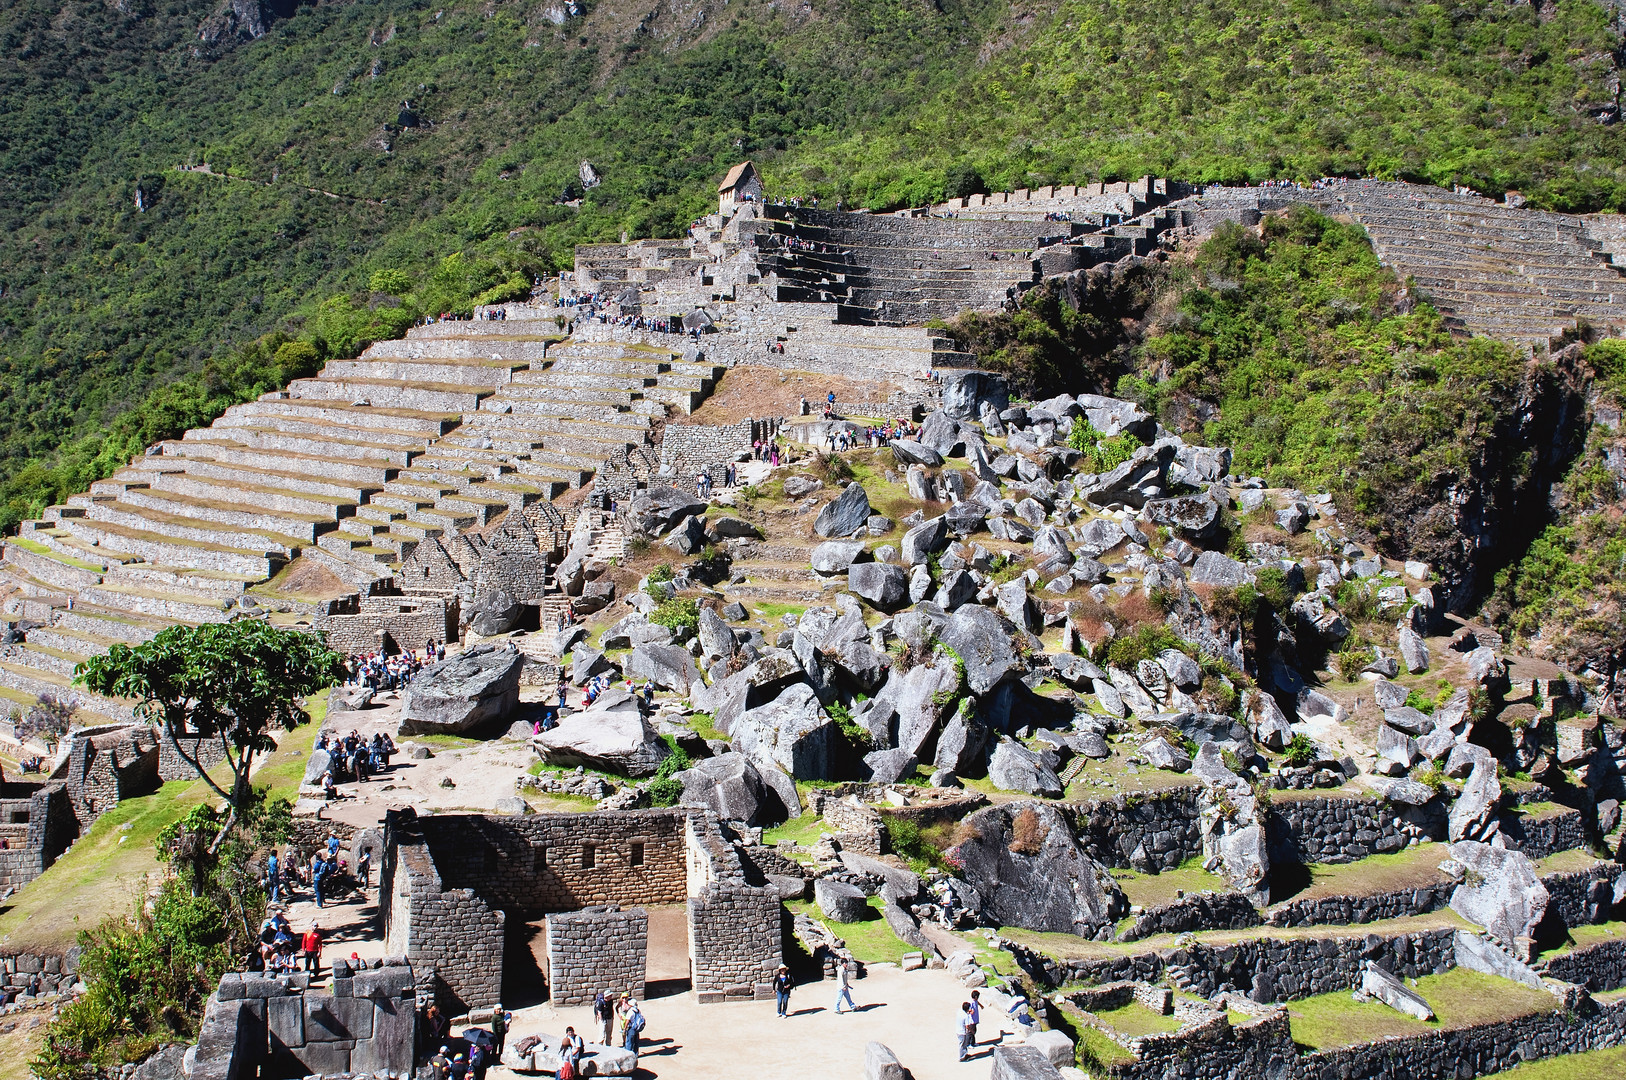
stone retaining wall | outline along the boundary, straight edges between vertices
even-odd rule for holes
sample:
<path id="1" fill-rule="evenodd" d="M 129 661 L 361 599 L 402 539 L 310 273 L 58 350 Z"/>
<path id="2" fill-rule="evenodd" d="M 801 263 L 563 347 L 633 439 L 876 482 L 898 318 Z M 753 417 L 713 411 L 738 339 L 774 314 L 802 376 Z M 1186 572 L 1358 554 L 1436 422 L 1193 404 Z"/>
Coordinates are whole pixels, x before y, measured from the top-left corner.
<path id="1" fill-rule="evenodd" d="M 67 990 L 77 982 L 80 950 L 74 945 L 64 954 L 26 953 L 12 953 L 0 954 L 0 975 L 6 988 L 26 994 L 37 975 L 40 995 Z"/>
<path id="2" fill-rule="evenodd" d="M 1592 992 L 1602 992 L 1626 987 L 1626 939 L 1618 939 L 1578 948 L 1545 961 L 1537 967 L 1541 974 L 1585 987 Z"/>
<path id="3" fill-rule="evenodd" d="M 149 793 L 158 786 L 160 757 L 158 742 L 150 726 L 143 724 L 86 729 L 72 734 L 66 780 L 69 794 L 81 830 L 87 830 L 97 817 L 115 807 L 122 799 Z"/>
<path id="4" fill-rule="evenodd" d="M 197 773 L 190 762 L 179 753 L 174 742 L 161 729 L 154 728 L 159 752 L 158 777 L 161 783 L 179 779 L 192 780 L 197 778 Z M 176 740 L 184 751 L 207 770 L 225 760 L 225 750 L 218 737 L 206 738 L 194 735 L 182 735 Z"/>
<path id="5" fill-rule="evenodd" d="M 1179 933 L 1187 931 L 1225 929 L 1243 929 L 1259 925 L 1261 921 L 1259 912 L 1243 894 L 1231 892 L 1219 893 L 1204 892 L 1190 895 L 1146 911 L 1119 935 L 1119 940 L 1133 941 L 1163 933 Z"/>
<path id="6" fill-rule="evenodd" d="M 612 988 L 642 1000 L 645 994 L 648 939 L 648 914 L 642 907 L 624 910 L 612 906 L 549 914 L 545 923 L 549 1001 L 555 1006 L 588 1004 L 601 989 Z"/>
<path id="7" fill-rule="evenodd" d="M 314 1075 L 365 1074 L 403 1078 L 412 1076 L 417 1038 L 415 974 L 402 958 L 392 957 L 353 972 L 343 959 L 333 964 L 331 993 L 311 991 L 304 976 L 268 977 L 228 973 L 207 1003 L 189 1076 L 190 1080 L 237 1080 L 248 1077 L 276 1080 Z"/>
<path id="8" fill-rule="evenodd" d="M 1613 903 L 1614 883 L 1623 870 L 1618 864 L 1601 862 L 1585 870 L 1553 873 L 1542 876 L 1541 880 L 1549 895 L 1547 911 L 1549 916 L 1556 914 L 1567 927 L 1574 927 L 1604 921 L 1610 918 L 1610 909 Z"/>
<path id="9" fill-rule="evenodd" d="M 1302 799 L 1277 800 L 1272 808 L 1270 826 L 1273 852 L 1289 844 L 1302 863 L 1341 863 L 1354 861 L 1377 853 L 1399 851 L 1410 838 L 1401 831 L 1402 818 L 1393 807 L 1380 799 L 1365 797 L 1314 797 Z"/>
<path id="10" fill-rule="evenodd" d="M 1288 1001 L 1358 986 L 1364 964 L 1369 960 L 1399 975 L 1414 977 L 1448 971 L 1455 965 L 1455 930 L 1439 929 L 1385 937 L 1349 935 L 1284 939 L 1261 937 L 1219 946 L 1199 944 L 1174 949 L 1094 959 L 1055 960 L 1014 942 L 1003 943 L 1028 971 L 1054 987 L 1074 981 L 1099 984 L 1123 981 L 1157 982 L 1167 974 L 1193 993 L 1206 998 L 1222 991 L 1245 993 L 1261 1001 Z"/>
<path id="11" fill-rule="evenodd" d="M 1566 809 L 1539 817 L 1504 814 L 1501 819 L 1503 832 L 1517 849 L 1533 859 L 1544 858 L 1559 852 L 1584 846 L 1586 841 L 1583 817 L 1579 810 Z"/>
<path id="12" fill-rule="evenodd" d="M 1492 1075 L 1521 1063 L 1619 1045 L 1626 1032 L 1626 1002 L 1588 1003 L 1575 1013 L 1560 1009 L 1455 1029 L 1388 1038 L 1339 1049 L 1300 1054 L 1291 1039 L 1287 1015 L 1277 1013 L 1246 1024 L 1206 1026 L 1191 1038 L 1165 1037 L 1143 1040 L 1140 1059 L 1108 1066 L 1107 1073 L 1118 1080 L 1163 1080 L 1174 1075 L 1184 1080 L 1230 1080 L 1235 1077 L 1270 1077 L 1274 1080 L 1323 1080 L 1358 1077 L 1364 1080 L 1427 1080 Z"/>
<path id="13" fill-rule="evenodd" d="M 1075 804 L 1071 809 L 1079 842 L 1092 857 L 1109 867 L 1155 872 L 1174 868 L 1202 851 L 1197 787 L 1179 787 L 1154 793 L 1122 795 L 1100 801 Z"/>
<path id="14" fill-rule="evenodd" d="M 675 474 L 674 482 L 688 489 L 698 473 L 708 470 L 715 487 L 722 487 L 728 464 L 737 460 L 741 454 L 750 455 L 754 442 L 770 440 L 778 431 L 782 420 L 777 418 L 765 419 L 750 419 L 727 425 L 666 425 L 660 447 L 660 464 L 672 468 Z"/>
<path id="15" fill-rule="evenodd" d="M 1448 906 L 1455 883 L 1441 883 L 1381 894 L 1360 896 L 1332 896 L 1287 902 L 1271 910 L 1267 921 L 1272 925 L 1280 927 L 1335 924 L 1361 924 L 1428 913 Z"/>

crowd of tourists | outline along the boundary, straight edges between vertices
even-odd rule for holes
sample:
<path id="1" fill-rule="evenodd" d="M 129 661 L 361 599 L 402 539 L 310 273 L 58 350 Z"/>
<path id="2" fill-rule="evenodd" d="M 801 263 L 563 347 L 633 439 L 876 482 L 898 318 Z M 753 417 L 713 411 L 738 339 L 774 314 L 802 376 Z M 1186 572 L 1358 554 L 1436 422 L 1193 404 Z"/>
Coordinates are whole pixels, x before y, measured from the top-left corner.
<path id="1" fill-rule="evenodd" d="M 405 688 L 422 669 L 445 658 L 445 643 L 429 640 L 422 654 L 412 651 L 387 656 L 380 652 L 357 653 L 346 657 L 344 664 L 346 686 L 363 686 L 375 690 L 395 691 Z"/>
<path id="2" fill-rule="evenodd" d="M 388 767 L 390 758 L 397 749 L 391 737 L 385 732 L 375 732 L 369 741 L 353 729 L 348 735 L 330 737 L 326 731 L 319 736 L 316 748 L 328 752 L 330 765 L 323 775 L 323 791 L 332 799 L 331 786 L 349 780 L 364 782 Z"/>

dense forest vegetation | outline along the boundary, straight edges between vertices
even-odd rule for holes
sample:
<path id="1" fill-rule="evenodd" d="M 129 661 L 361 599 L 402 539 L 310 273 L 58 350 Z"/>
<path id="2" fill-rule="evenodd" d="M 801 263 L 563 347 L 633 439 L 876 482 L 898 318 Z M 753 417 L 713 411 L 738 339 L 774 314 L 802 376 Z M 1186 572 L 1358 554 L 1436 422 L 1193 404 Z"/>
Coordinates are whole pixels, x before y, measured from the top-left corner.
<path id="1" fill-rule="evenodd" d="M 832 195 L 878 208 L 989 188 L 1153 174 L 1226 181 L 1361 173 L 1522 190 L 1540 206 L 1613 209 L 1626 201 L 1626 159 L 1614 88 L 1619 35 L 1593 0 L 1569 0 L 1544 8 L 1484 2 L 1445 7 L 1388 0 L 1215 0 L 1177 7 L 1138 0 L 1081 0 L 1010 7 L 981 0 L 831 0 L 792 6 L 764 0 L 701 0 L 633 9 L 599 0 L 541 5 L 364 0 L 285 7 L 215 0 L 2 0 L 0 29 L 0 402 L 10 420 L 0 440 L 0 496 L 7 521 L 70 489 L 108 462 L 368 339 L 317 324 L 342 309 L 380 335 L 392 329 L 412 305 L 370 286 L 380 270 L 425 280 L 453 253 L 495 275 L 462 290 L 463 301 L 515 276 L 564 266 L 578 241 L 675 234 L 710 205 L 714 180 L 736 159 L 757 158 L 775 191 Z M 604 182 L 584 192 L 576 179 L 579 162 L 592 160 Z M 254 39 L 241 11 L 259 14 L 265 33 Z"/>

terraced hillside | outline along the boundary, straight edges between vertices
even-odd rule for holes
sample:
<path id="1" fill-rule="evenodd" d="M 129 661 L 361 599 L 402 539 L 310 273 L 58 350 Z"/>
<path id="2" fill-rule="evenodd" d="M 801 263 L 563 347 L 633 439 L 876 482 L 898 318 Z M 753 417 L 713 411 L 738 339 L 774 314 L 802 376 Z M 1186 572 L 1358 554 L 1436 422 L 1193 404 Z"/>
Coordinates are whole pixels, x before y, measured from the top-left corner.
<path id="1" fill-rule="evenodd" d="M 404 340 L 376 343 L 358 359 L 332 362 L 317 376 L 229 411 L 212 425 L 151 448 L 144 457 L 28 523 L 4 547 L 0 581 L 11 642 L 0 653 L 0 688 L 14 705 L 69 692 L 74 666 L 117 642 L 146 641 L 167 624 L 218 622 L 258 606 L 252 591 L 298 558 L 316 563 L 350 586 L 366 591 L 389 575 L 423 538 L 452 535 L 582 486 L 608 455 L 647 442 L 652 422 L 670 407 L 686 412 L 710 391 L 717 369 L 653 345 L 560 341 L 551 317 L 450 323 L 415 327 Z M 83 711 L 112 719 L 128 715 L 124 704 L 72 691 Z"/>

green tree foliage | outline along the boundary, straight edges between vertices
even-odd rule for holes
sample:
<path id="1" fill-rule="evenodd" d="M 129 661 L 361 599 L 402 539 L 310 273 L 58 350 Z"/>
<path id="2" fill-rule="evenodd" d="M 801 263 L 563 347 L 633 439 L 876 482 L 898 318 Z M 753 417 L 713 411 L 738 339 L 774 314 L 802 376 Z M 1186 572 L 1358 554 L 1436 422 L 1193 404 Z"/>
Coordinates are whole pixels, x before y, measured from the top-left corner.
<path id="1" fill-rule="evenodd" d="M 29 1065 L 40 1080 L 88 1080 L 124 1062 L 140 1061 L 164 1043 L 193 1039 L 206 1000 L 220 979 L 255 943 L 255 928 L 266 912 L 261 853 L 289 836 L 290 808 L 285 799 L 266 804 L 263 791 L 254 792 L 220 843 L 215 840 L 231 813 L 197 806 L 166 828 L 155 841 L 159 860 L 172 870 L 150 903 L 138 901 L 128 915 L 111 918 L 95 929 L 80 932 L 80 976 L 88 991 L 65 1006 L 49 1025 L 43 1049 Z"/>
<path id="2" fill-rule="evenodd" d="M 116 643 L 104 654 L 85 660 L 76 670 L 76 681 L 96 693 L 135 700 L 140 717 L 161 727 L 176 751 L 231 808 L 212 845 L 217 849 L 237 817 L 247 815 L 256 798 L 248 779 L 256 756 L 274 750 L 273 729 L 292 730 L 310 719 L 297 699 L 335 684 L 343 659 L 310 634 L 276 628 L 261 620 L 239 620 L 226 623 L 168 627 L 149 641 L 133 647 Z M 233 778 L 228 786 L 214 780 L 177 738 L 189 733 L 218 742 Z"/>

